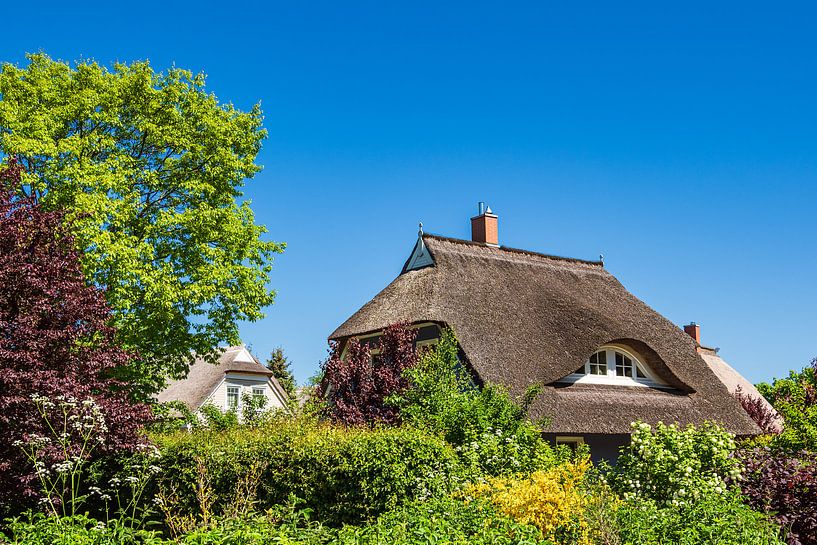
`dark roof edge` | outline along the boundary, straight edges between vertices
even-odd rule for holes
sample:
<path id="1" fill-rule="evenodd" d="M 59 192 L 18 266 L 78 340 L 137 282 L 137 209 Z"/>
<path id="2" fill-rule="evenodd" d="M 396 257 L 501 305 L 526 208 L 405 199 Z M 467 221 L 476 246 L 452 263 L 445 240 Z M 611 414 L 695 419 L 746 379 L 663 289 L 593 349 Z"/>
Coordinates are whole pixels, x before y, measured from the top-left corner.
<path id="1" fill-rule="evenodd" d="M 461 239 L 452 238 L 433 234 L 425 233 L 422 238 L 431 238 L 447 242 L 456 243 L 471 246 L 493 248 L 512 253 L 542 257 L 555 260 L 604 267 L 603 261 L 597 260 L 587 260 L 576 258 L 560 256 L 501 246 L 493 246 L 478 242 Z"/>

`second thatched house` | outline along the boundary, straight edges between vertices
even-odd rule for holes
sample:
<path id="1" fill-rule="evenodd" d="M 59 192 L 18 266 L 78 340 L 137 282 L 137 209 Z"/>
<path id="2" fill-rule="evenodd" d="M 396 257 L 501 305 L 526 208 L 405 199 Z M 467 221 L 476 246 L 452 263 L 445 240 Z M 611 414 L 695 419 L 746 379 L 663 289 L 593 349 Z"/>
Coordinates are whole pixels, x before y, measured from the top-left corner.
<path id="1" fill-rule="evenodd" d="M 686 333 L 630 293 L 605 268 L 603 262 L 566 258 L 499 246 L 498 242 L 498 217 L 483 208 L 472 220 L 472 240 L 460 240 L 421 233 L 400 275 L 331 334 L 330 338 L 344 343 L 351 338 L 376 337 L 383 328 L 395 322 L 408 322 L 419 328 L 418 344 L 433 343 L 441 326 L 454 327 L 466 361 L 478 382 L 504 384 L 514 396 L 521 396 L 530 385 L 544 385 L 544 390 L 531 407 L 531 418 L 550 418 L 549 435 L 557 443 L 587 443 L 594 457 L 615 458 L 618 448 L 629 440 L 631 421 L 697 423 L 709 420 L 720 422 L 737 435 L 756 435 L 760 430 L 732 395 L 736 384 L 752 386 L 729 366 L 731 379 L 725 381 L 712 367 L 722 362 L 712 350 L 701 347 L 698 326 L 688 326 Z"/>
<path id="2" fill-rule="evenodd" d="M 198 414 L 204 405 L 213 405 L 222 412 L 235 411 L 240 417 L 243 408 L 244 400 L 249 396 L 257 400 L 262 400 L 264 408 L 286 410 L 289 402 L 287 395 L 270 370 L 264 366 L 243 346 L 234 346 L 221 349 L 217 363 L 210 363 L 201 358 L 196 359 L 185 378 L 173 381 L 157 395 L 157 401 L 162 402 L 176 401 L 184 403 L 193 413 Z"/>

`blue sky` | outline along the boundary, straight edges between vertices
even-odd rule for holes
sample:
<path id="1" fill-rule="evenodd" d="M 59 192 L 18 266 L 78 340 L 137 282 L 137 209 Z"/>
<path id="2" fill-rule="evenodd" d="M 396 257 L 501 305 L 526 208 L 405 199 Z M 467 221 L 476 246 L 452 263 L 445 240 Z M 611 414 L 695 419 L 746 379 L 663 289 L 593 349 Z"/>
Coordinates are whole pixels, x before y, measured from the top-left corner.
<path id="1" fill-rule="evenodd" d="M 431 232 L 467 239 L 476 201 L 487 201 L 500 217 L 500 242 L 509 246 L 590 259 L 604 253 L 607 267 L 628 289 L 677 324 L 698 321 L 705 344 L 721 347 L 721 354 L 752 381 L 770 380 L 817 357 L 817 224 L 817 12 L 806 3 L 679 3 L 669 8 L 654 2 L 465 3 L 303 2 L 228 3 L 142 2 L 137 6 L 113 2 L 73 4 L 40 2 L 34 13 L 6 18 L 0 45 L 0 60 L 23 64 L 25 52 L 42 51 L 62 60 L 91 58 L 103 63 L 148 59 L 158 71 L 172 65 L 207 73 L 209 90 L 244 110 L 260 100 L 270 135 L 258 159 L 265 170 L 248 183 L 246 194 L 271 237 L 290 246 L 276 261 L 271 285 L 279 295 L 266 320 L 241 326 L 244 340 L 262 358 L 280 344 L 291 359 L 298 379 L 306 380 L 326 355 L 326 335 L 397 275 L 415 240 L 418 220 Z"/>

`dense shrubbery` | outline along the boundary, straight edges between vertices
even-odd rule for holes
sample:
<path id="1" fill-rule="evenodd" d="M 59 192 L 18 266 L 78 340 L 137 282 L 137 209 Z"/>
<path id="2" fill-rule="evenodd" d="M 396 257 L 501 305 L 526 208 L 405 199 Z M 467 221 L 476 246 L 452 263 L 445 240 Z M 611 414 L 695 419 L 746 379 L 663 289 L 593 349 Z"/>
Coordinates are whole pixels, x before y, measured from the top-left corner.
<path id="1" fill-rule="evenodd" d="M 349 340 L 343 356 L 341 344 L 333 342 L 329 358 L 322 365 L 323 377 L 316 391 L 325 403 L 324 414 L 337 424 L 352 425 L 394 424 L 399 422 L 398 407 L 386 401 L 388 396 L 398 394 L 409 385 L 403 372 L 417 363 L 417 355 L 414 349 L 416 331 L 408 328 L 405 324 L 394 324 L 384 330 L 379 341 L 379 354 L 372 356 L 369 345 L 354 339 Z"/>
<path id="2" fill-rule="evenodd" d="M 665 544 L 682 545 L 716 544 L 721 545 L 784 545 L 779 536 L 779 528 L 764 515 L 753 510 L 744 504 L 738 494 L 731 492 L 724 494 L 699 495 L 698 500 L 679 505 L 662 506 L 653 500 L 633 498 L 622 503 L 616 511 L 620 542 L 632 545 L 661 545 Z"/>
<path id="3" fill-rule="evenodd" d="M 0 168 L 0 341 L 0 515 L 12 507 L 32 498 L 39 486 L 38 474 L 15 442 L 40 440 L 52 431 L 43 416 L 61 421 L 63 408 L 51 403 L 58 397 L 75 403 L 90 400 L 104 410 L 108 426 L 103 440 L 96 436 L 95 453 L 110 452 L 132 447 L 138 442 L 140 425 L 149 418 L 148 406 L 130 403 L 128 393 L 129 385 L 113 378 L 115 373 L 130 362 L 130 356 L 116 345 L 114 331 L 107 323 L 111 314 L 101 290 L 87 284 L 80 267 L 80 257 L 73 247 L 73 241 L 61 224 L 63 214 L 47 211 L 32 198 L 16 196 L 11 188 L 21 183 L 21 167 L 12 158 L 6 168 Z M 63 453 L 50 436 L 40 450 L 40 461 L 50 467 L 78 453 Z M 59 431 L 75 438 L 82 431 L 72 423 Z M 32 396 L 49 398 L 45 404 L 32 404 Z"/>
<path id="4" fill-rule="evenodd" d="M 258 429 L 240 428 L 219 432 L 180 433 L 156 438 L 163 455 L 160 464 L 163 470 L 159 485 L 159 493 L 171 514 L 176 517 L 217 516 L 235 509 L 236 495 L 254 509 L 261 510 L 287 502 L 291 496 L 298 497 L 319 519 L 331 524 L 362 522 L 404 502 L 446 494 L 453 489 L 462 477 L 461 467 L 452 449 L 441 439 L 406 428 L 362 429 L 345 429 L 306 420 L 294 421 L 283 419 Z"/>
<path id="5" fill-rule="evenodd" d="M 739 450 L 737 455 L 744 467 L 744 472 L 738 483 L 749 505 L 762 512 L 772 513 L 775 519 L 781 526 L 789 531 L 789 543 L 796 545 L 817 545 L 817 453 L 805 451 L 790 453 L 775 451 L 768 447 L 758 448 Z"/>
<path id="6" fill-rule="evenodd" d="M 165 542 L 157 532 L 141 529 L 134 529 L 116 520 L 106 524 L 84 515 L 76 515 L 71 517 L 57 518 L 49 517 L 39 514 L 29 519 L 14 519 L 8 525 L 7 542 L 16 545 L 160 545 Z M 0 542 L 4 542 L 0 533 Z"/>
<path id="7" fill-rule="evenodd" d="M 389 427 L 376 423 L 383 418 L 364 419 L 365 426 L 346 427 L 311 417 L 267 414 L 260 407 L 251 414 L 221 414 L 214 410 L 189 431 L 171 432 L 172 417 L 162 418 L 152 446 L 95 464 L 93 481 L 71 492 L 96 519 L 80 516 L 22 518 L 9 522 L 6 531 L 9 541 L 22 544 L 69 543 L 104 545 L 349 544 L 422 544 L 440 541 L 462 544 L 643 545 L 718 543 L 725 545 L 780 545 L 780 527 L 759 511 L 777 512 L 777 520 L 792 530 L 789 543 L 807 545 L 812 526 L 814 466 L 769 460 L 771 450 L 735 453 L 735 438 L 714 424 L 685 427 L 635 423 L 632 443 L 623 449 L 616 468 L 592 468 L 585 453 L 551 447 L 525 413 L 534 391 L 517 403 L 503 390 L 487 385 L 478 389 L 460 362 L 454 333 L 446 331 L 435 349 L 424 353 L 415 365 L 407 366 L 398 389 L 361 399 L 378 402 L 360 412 L 346 405 L 347 414 L 390 415 L 402 425 Z M 394 338 L 409 338 L 395 329 Z"/>
<path id="8" fill-rule="evenodd" d="M 590 461 L 586 460 L 564 463 L 545 471 L 537 471 L 526 477 L 518 478 L 494 478 L 466 489 L 465 493 L 489 498 L 500 512 L 523 524 L 529 524 L 538 528 L 543 536 L 562 544 L 586 545 L 590 543 L 588 524 L 583 515 L 585 504 L 585 496 L 581 488 Z"/>
<path id="9" fill-rule="evenodd" d="M 711 495 L 724 495 L 728 493 L 726 479 L 739 477 L 741 465 L 731 455 L 735 448 L 734 437 L 716 424 L 706 423 L 698 427 L 691 425 L 681 429 L 674 425 L 658 424 L 654 429 L 646 423 L 637 422 L 633 424 L 631 443 L 623 449 L 610 476 L 611 485 L 625 498 L 638 497 L 653 500 L 660 505 L 673 505 L 686 504 Z"/>
<path id="10" fill-rule="evenodd" d="M 788 377 L 774 380 L 772 384 L 762 383 L 758 385 L 758 390 L 774 407 L 786 422 L 782 433 L 775 437 L 773 441 L 775 448 L 790 451 L 808 450 L 817 451 L 817 358 L 811 364 L 799 372 L 791 371 Z"/>
<path id="11" fill-rule="evenodd" d="M 735 447 L 734 437 L 713 423 L 682 428 L 660 424 L 653 428 L 645 423 L 633 423 L 632 442 L 623 449 L 615 467 L 609 474 L 609 481 L 625 500 L 616 507 L 615 519 L 621 541 L 635 545 L 671 543 L 680 544 L 712 543 L 742 545 L 749 543 L 761 545 L 781 543 L 779 527 L 771 522 L 768 517 L 753 510 L 743 502 L 738 489 L 732 484 L 741 477 L 741 464 L 733 455 Z"/>
<path id="12" fill-rule="evenodd" d="M 474 475 L 506 475 L 529 472 L 550 467 L 560 458 L 564 458 L 566 453 L 558 454 L 542 436 L 540 427 L 528 420 L 526 409 L 538 390 L 530 390 L 521 403 L 516 402 L 501 388 L 493 385 L 477 388 L 472 381 L 471 376 L 461 363 L 458 354 L 459 348 L 453 331 L 446 329 L 434 349 L 424 353 L 417 364 L 405 372 L 410 385 L 398 395 L 391 396 L 387 401 L 399 407 L 401 417 L 405 422 L 418 428 L 441 436 L 456 449 L 461 459 Z"/>

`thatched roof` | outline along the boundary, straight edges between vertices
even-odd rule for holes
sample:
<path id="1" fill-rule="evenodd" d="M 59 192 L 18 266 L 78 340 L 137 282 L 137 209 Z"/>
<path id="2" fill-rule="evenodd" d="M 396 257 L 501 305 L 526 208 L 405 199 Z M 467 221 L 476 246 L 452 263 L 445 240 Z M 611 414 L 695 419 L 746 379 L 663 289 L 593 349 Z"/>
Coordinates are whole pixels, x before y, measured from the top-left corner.
<path id="1" fill-rule="evenodd" d="M 470 365 L 482 381 L 505 385 L 514 396 L 521 396 L 529 385 L 546 385 L 530 410 L 532 418 L 551 417 L 550 433 L 629 433 L 631 421 L 695 423 L 716 419 L 738 434 L 757 434 L 758 429 L 696 351 L 695 343 L 689 336 L 626 290 L 599 262 L 557 257 L 425 234 L 421 239 L 433 259 L 433 265 L 413 270 L 407 265 L 395 280 L 332 333 L 331 339 L 342 339 L 380 330 L 393 322 L 440 322 L 453 327 Z M 581 366 L 598 347 L 615 342 L 625 344 L 637 351 L 653 370 L 672 390 L 620 386 L 558 385 L 558 381 Z"/>
<path id="2" fill-rule="evenodd" d="M 223 350 L 216 364 L 211 364 L 201 358 L 197 358 L 185 378 L 173 381 L 157 395 L 158 402 L 177 401 L 182 401 L 192 410 L 198 409 L 225 377 L 226 373 L 239 373 L 263 376 L 271 379 L 274 387 L 282 400 L 286 400 L 286 395 L 270 370 L 262 365 L 242 346 L 233 346 Z"/>

